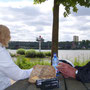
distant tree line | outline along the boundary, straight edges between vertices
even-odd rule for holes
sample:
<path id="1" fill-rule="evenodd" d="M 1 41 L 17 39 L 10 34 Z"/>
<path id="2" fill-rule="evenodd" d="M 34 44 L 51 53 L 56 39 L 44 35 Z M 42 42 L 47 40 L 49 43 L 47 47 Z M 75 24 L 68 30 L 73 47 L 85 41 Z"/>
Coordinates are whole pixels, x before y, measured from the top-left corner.
<path id="1" fill-rule="evenodd" d="M 63 42 L 59 42 L 58 47 L 58 49 L 66 49 L 64 50 L 69 49 L 90 49 L 90 40 L 84 40 L 77 42 L 69 41 Z M 27 42 L 15 41 L 11 41 L 10 43 L 9 41 L 9 45 L 8 48 L 11 49 L 17 49 L 21 48 L 28 49 L 39 49 L 39 43 L 37 42 Z M 41 49 L 51 49 L 52 42 L 50 41 L 46 41 L 48 42 L 42 42 L 41 47 Z"/>

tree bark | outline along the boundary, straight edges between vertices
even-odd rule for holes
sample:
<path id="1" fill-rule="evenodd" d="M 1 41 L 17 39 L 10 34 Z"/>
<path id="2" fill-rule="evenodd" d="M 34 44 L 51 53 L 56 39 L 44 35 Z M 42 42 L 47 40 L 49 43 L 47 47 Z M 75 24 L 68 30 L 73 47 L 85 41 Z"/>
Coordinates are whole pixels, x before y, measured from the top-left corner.
<path id="1" fill-rule="evenodd" d="M 52 45 L 51 58 L 51 64 L 52 66 L 52 61 L 53 53 L 56 53 L 58 57 L 58 36 L 59 32 L 58 34 L 59 30 L 59 4 L 56 2 L 59 0 L 54 0 L 54 4 L 53 15 L 53 22 L 52 35 Z"/>

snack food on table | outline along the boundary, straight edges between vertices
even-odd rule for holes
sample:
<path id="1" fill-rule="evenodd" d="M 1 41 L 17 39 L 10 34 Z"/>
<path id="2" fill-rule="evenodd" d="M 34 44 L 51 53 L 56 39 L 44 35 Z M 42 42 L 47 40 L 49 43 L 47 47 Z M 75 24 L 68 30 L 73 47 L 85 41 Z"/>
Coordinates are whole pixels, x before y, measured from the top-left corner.
<path id="1" fill-rule="evenodd" d="M 36 81 L 37 80 L 42 79 L 46 79 L 55 78 L 56 76 L 56 72 L 53 66 L 45 65 L 36 65 L 31 73 L 29 80 L 30 83 L 35 83 Z"/>

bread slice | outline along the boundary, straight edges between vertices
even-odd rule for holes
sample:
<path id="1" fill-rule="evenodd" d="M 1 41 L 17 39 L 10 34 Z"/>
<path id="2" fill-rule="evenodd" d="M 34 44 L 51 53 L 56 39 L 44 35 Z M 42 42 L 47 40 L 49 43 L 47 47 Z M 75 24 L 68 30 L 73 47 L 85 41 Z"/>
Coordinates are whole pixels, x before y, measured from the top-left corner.
<path id="1" fill-rule="evenodd" d="M 55 78 L 56 76 L 56 72 L 53 66 L 45 65 L 36 65 L 31 73 L 30 77 L 29 78 L 29 82 L 31 83 L 35 83 L 36 81 L 37 80 L 42 79 L 46 79 Z"/>
<path id="2" fill-rule="evenodd" d="M 56 75 L 54 67 L 52 66 L 45 65 L 42 69 L 39 76 L 41 79 L 47 79 L 56 77 Z"/>

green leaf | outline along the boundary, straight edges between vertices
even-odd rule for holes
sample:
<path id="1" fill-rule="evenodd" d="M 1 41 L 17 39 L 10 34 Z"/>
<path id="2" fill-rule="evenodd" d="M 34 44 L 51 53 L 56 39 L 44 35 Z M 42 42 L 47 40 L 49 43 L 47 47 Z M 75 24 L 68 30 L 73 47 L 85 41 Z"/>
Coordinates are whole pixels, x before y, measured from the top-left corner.
<path id="1" fill-rule="evenodd" d="M 71 6 L 73 8 L 73 12 L 76 12 L 77 14 L 78 8 L 76 6 L 78 5 L 83 6 L 89 8 L 90 6 L 90 0 L 58 0 L 57 2 L 58 4 L 62 4 L 65 8 L 64 17 L 68 16 L 71 12 L 70 13 Z M 34 4 L 42 4 L 40 3 L 47 1 L 45 0 L 34 0 Z"/>
<path id="2" fill-rule="evenodd" d="M 42 4 L 40 3 L 47 1 L 45 0 L 34 0 L 34 4 Z"/>
<path id="3" fill-rule="evenodd" d="M 74 8 L 73 6 L 73 12 L 77 12 L 78 10 L 79 9 L 75 6 Z"/>
<path id="4" fill-rule="evenodd" d="M 64 17 L 67 17 L 68 16 L 67 12 L 64 12 Z"/>

